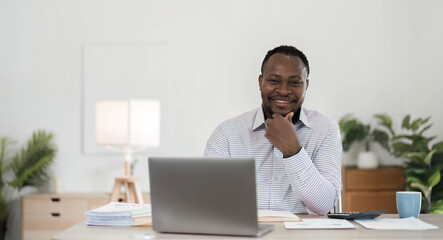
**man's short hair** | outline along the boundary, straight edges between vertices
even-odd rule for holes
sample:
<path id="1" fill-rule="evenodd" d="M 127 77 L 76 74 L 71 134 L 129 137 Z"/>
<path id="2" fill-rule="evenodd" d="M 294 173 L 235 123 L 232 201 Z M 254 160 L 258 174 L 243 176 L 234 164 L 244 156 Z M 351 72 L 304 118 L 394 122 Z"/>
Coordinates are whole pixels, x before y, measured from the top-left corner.
<path id="1" fill-rule="evenodd" d="M 310 72 L 309 63 L 304 53 L 296 48 L 292 46 L 284 45 L 282 45 L 268 51 L 262 63 L 261 67 L 261 71 L 262 75 L 263 73 L 264 66 L 270 57 L 275 54 L 280 53 L 287 55 L 299 57 L 304 64 L 307 70 L 307 75 L 308 77 Z"/>

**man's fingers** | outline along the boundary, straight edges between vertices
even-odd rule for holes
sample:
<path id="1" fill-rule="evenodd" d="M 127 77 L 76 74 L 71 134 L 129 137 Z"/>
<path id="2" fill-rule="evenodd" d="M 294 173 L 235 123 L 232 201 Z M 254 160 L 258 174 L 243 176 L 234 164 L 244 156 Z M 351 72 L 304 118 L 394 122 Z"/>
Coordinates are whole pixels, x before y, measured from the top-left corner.
<path id="1" fill-rule="evenodd" d="M 292 118 L 294 114 L 293 112 L 289 112 L 285 117 L 288 121 L 292 122 Z"/>
<path id="2" fill-rule="evenodd" d="M 281 114 L 275 113 L 272 115 L 272 119 L 270 118 L 268 118 L 265 122 L 268 126 L 272 121 L 273 120 L 279 119 L 283 119 L 283 118 L 287 120 L 292 123 L 292 118 L 294 114 L 294 112 L 290 112 L 283 117 Z"/>
<path id="3" fill-rule="evenodd" d="M 278 113 L 274 113 L 272 116 L 273 119 L 283 118 L 283 116 L 282 115 Z"/>

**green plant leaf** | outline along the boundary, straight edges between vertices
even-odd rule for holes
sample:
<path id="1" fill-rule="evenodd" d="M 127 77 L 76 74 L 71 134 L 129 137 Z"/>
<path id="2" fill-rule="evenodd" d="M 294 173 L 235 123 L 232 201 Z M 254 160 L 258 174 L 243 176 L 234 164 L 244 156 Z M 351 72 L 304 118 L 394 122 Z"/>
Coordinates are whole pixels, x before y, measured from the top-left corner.
<path id="1" fill-rule="evenodd" d="M 422 191 L 425 196 L 428 196 L 430 192 L 430 188 L 419 182 L 411 182 L 411 184 L 410 185 L 415 188 L 420 189 L 418 190 Z"/>
<path id="2" fill-rule="evenodd" d="M 20 189 L 28 185 L 38 185 L 48 180 L 50 175 L 49 170 L 57 151 L 55 144 L 53 142 L 53 135 L 44 131 L 40 131 L 33 133 L 32 138 L 28 141 L 27 146 L 22 148 L 20 152 L 15 155 L 12 164 L 12 170 L 16 178 L 9 183 L 9 185 Z"/>
<path id="3" fill-rule="evenodd" d="M 346 133 L 347 132 L 357 123 L 356 119 L 348 119 L 353 115 L 351 114 L 346 114 L 346 115 L 342 117 L 339 121 L 339 126 L 341 131 Z"/>
<path id="4" fill-rule="evenodd" d="M 410 167 L 412 168 L 408 168 L 404 170 L 405 175 L 410 176 L 408 175 L 415 174 L 421 174 L 425 173 L 427 169 L 425 168 L 414 168 Z"/>
<path id="5" fill-rule="evenodd" d="M 412 131 L 414 131 L 414 132 L 420 128 L 423 124 L 427 123 L 430 119 L 430 117 L 425 118 L 427 119 L 418 118 L 412 122 L 410 126 Z M 433 124 L 431 124 L 424 128 L 427 128 L 423 130 L 418 134 L 420 135 L 422 135 L 420 134 L 432 125 Z"/>
<path id="6" fill-rule="evenodd" d="M 400 142 L 396 142 L 392 143 L 392 147 L 394 151 L 394 155 L 397 156 L 401 156 L 401 155 L 410 151 L 412 147 L 411 146 L 411 145 L 404 142 L 398 141 Z"/>
<path id="7" fill-rule="evenodd" d="M 427 170 L 428 166 L 422 161 L 424 160 L 414 159 L 416 158 L 411 158 L 410 158 L 408 163 L 407 161 L 407 168 L 426 168 Z"/>
<path id="8" fill-rule="evenodd" d="M 436 150 L 435 149 L 433 150 L 427 154 L 424 160 L 424 163 L 428 165 L 430 164 L 432 157 L 432 155 L 436 153 Z"/>
<path id="9" fill-rule="evenodd" d="M 434 188 L 432 194 L 432 199 L 441 200 L 443 200 L 443 191 L 440 191 L 442 190 L 436 192 L 435 190 L 434 192 Z"/>
<path id="10" fill-rule="evenodd" d="M 392 120 L 389 115 L 385 114 L 375 114 L 374 117 L 375 118 L 378 120 L 378 124 L 383 126 L 387 128 L 390 132 L 392 136 L 395 136 L 395 132 L 394 131 L 392 128 Z"/>
<path id="11" fill-rule="evenodd" d="M 439 164 L 439 163 L 443 163 L 443 152 L 439 152 L 437 151 L 433 156 L 431 162 L 432 165 Z"/>
<path id="12" fill-rule="evenodd" d="M 15 147 L 16 141 L 9 137 L 3 137 L 1 138 L 0 139 L 0 193 L 1 191 L 2 193 L 4 184 L 3 179 L 3 174 L 7 172 L 11 167 L 12 160 L 14 156 L 15 151 Z"/>
<path id="13" fill-rule="evenodd" d="M 412 159 L 416 159 L 422 161 L 423 161 L 427 154 L 424 152 L 409 152 L 411 153 L 406 153 L 404 156 L 407 158 Z"/>
<path id="14" fill-rule="evenodd" d="M 404 138 L 412 140 L 413 139 L 415 135 L 403 134 L 402 135 L 398 135 L 391 138 L 391 141 L 396 141 L 396 140 Z"/>
<path id="15" fill-rule="evenodd" d="M 390 151 L 389 138 L 388 134 L 385 132 L 379 129 L 374 129 L 374 131 L 372 133 L 372 137 L 374 142 L 379 143 L 383 148 L 389 152 Z"/>
<path id="16" fill-rule="evenodd" d="M 434 148 L 437 152 L 441 153 L 439 152 L 443 152 L 443 141 L 439 141 L 441 142 L 435 143 L 432 147 L 433 150 Z"/>
<path id="17" fill-rule="evenodd" d="M 15 148 L 16 141 L 9 137 L 3 137 L 1 138 L 0 139 L 0 174 L 5 172 L 10 169 L 8 169 L 11 162 L 14 156 Z"/>
<path id="18" fill-rule="evenodd" d="M 409 130 L 410 128 L 410 123 L 409 125 L 410 120 L 410 116 L 409 114 L 405 116 L 402 122 L 402 128 L 405 128 Z"/>
<path id="19" fill-rule="evenodd" d="M 423 184 L 425 183 L 420 179 L 418 177 L 412 176 L 407 176 L 406 178 L 407 182 L 411 183 L 415 183 L 413 182 Z"/>
<path id="20" fill-rule="evenodd" d="M 7 206 L 7 202 L 8 200 L 3 189 L 0 189 L 0 223 L 2 223 L 2 224 L 7 222 L 9 214 L 9 209 Z M 1 179 L 0 179 L 1 182 L 3 180 Z M 0 226 L 1 227 L 3 227 L 4 226 Z M 1 230 L 0 232 L 1 234 Z"/>
<path id="21" fill-rule="evenodd" d="M 428 117 L 423 120 L 422 120 L 420 125 L 422 125 L 428 122 L 431 118 L 430 116 Z"/>
<path id="22" fill-rule="evenodd" d="M 426 126 L 419 132 L 419 135 L 423 135 L 424 132 L 430 128 L 433 124 L 430 124 Z"/>
<path id="23" fill-rule="evenodd" d="M 416 131 L 420 126 L 422 121 L 424 121 L 420 118 L 417 119 L 413 121 L 412 122 L 410 125 L 410 127 L 412 131 Z"/>
<path id="24" fill-rule="evenodd" d="M 443 169 L 443 163 L 437 163 L 433 166 L 432 167 L 432 172 L 439 171 L 440 173 Z"/>
<path id="25" fill-rule="evenodd" d="M 351 145 L 349 142 L 347 142 L 343 141 L 342 143 L 343 151 L 345 151 L 345 152 L 349 150 Z"/>
<path id="26" fill-rule="evenodd" d="M 432 205 L 432 209 L 431 209 L 430 213 L 435 214 L 443 214 L 443 200 L 440 199 L 436 201 L 433 201 Z"/>
<path id="27" fill-rule="evenodd" d="M 437 162 L 439 161 L 432 161 L 432 172 L 437 171 L 442 171 L 443 169 L 443 161 Z M 433 155 L 436 156 L 436 154 Z"/>
<path id="28" fill-rule="evenodd" d="M 440 171 L 436 171 L 429 177 L 428 182 L 428 186 L 432 188 L 433 187 L 437 185 L 440 181 L 441 177 Z"/>
<path id="29" fill-rule="evenodd" d="M 386 114 L 375 114 L 374 117 L 375 118 L 379 120 L 379 123 L 388 128 L 391 128 L 392 126 L 392 119 Z"/>
<path id="30" fill-rule="evenodd" d="M 414 136 L 412 146 L 414 151 L 421 152 L 428 152 L 429 150 L 428 145 L 429 141 L 428 139 L 421 136 Z"/>
<path id="31" fill-rule="evenodd" d="M 362 140 L 366 139 L 369 133 L 369 125 L 365 125 L 361 122 L 354 118 L 351 118 L 351 117 L 350 113 L 342 118 L 341 118 L 339 122 L 340 129 L 342 133 L 342 141 L 343 149 L 344 151 L 348 151 L 352 144 L 355 142 L 364 141 Z"/>

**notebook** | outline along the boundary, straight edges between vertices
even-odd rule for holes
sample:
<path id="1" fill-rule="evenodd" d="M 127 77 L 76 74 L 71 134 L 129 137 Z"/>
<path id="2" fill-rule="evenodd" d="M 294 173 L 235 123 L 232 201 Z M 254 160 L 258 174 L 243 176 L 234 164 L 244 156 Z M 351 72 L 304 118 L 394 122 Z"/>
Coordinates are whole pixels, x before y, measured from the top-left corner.
<path id="1" fill-rule="evenodd" d="M 275 226 L 264 224 L 258 224 L 257 213 L 255 173 L 255 160 L 250 158 L 149 158 L 149 167 L 153 228 L 156 232 L 206 234 L 252 236 L 259 236 L 271 230 Z"/>

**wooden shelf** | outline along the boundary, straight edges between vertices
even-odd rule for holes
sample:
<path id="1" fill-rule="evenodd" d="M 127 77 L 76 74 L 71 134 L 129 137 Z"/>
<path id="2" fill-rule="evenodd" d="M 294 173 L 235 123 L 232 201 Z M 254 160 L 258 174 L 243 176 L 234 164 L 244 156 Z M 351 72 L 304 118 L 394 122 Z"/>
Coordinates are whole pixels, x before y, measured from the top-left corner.
<path id="1" fill-rule="evenodd" d="M 359 211 L 382 210 L 387 209 L 391 213 L 397 213 L 396 206 L 396 191 L 404 190 L 403 184 L 405 180 L 403 176 L 403 172 L 404 168 L 387 166 L 376 169 L 359 169 L 347 166 L 342 169 L 343 187 L 343 211 L 349 212 L 352 211 Z"/>

